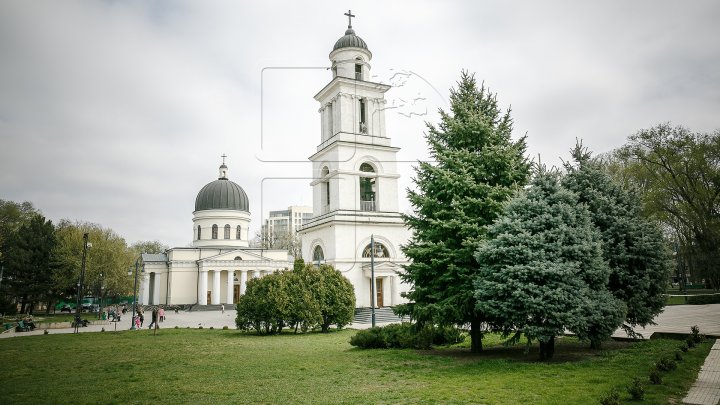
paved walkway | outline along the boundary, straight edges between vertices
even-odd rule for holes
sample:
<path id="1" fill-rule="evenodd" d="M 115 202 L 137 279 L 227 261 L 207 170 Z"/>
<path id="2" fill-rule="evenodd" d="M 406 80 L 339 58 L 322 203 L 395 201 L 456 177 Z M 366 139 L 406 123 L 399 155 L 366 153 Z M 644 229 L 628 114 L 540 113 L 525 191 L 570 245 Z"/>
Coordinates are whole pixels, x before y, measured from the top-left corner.
<path id="1" fill-rule="evenodd" d="M 683 400 L 683 404 L 712 405 L 720 404 L 720 339 L 718 339 L 713 346 L 701 369 L 697 379 L 685 398 Z"/>

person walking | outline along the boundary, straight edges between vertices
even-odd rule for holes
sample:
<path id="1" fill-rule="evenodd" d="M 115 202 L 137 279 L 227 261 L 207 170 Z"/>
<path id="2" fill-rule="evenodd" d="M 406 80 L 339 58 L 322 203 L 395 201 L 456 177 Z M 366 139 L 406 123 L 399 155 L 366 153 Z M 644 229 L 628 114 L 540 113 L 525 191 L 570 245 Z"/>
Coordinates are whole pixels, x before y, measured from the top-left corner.
<path id="1" fill-rule="evenodd" d="M 162 322 L 165 320 L 165 311 L 163 307 L 161 306 L 159 309 L 158 313 L 159 317 L 159 321 Z"/>
<path id="2" fill-rule="evenodd" d="M 151 324 L 149 325 L 149 329 L 152 329 L 154 325 L 156 329 L 157 327 L 158 329 L 158 309 L 156 308 L 154 308 L 151 313 Z"/>
<path id="3" fill-rule="evenodd" d="M 141 325 L 140 318 L 139 316 L 135 316 L 134 319 L 135 325 L 135 329 L 138 330 L 142 327 Z"/>
<path id="4" fill-rule="evenodd" d="M 224 309 L 225 311 L 224 305 L 225 304 L 221 304 L 221 313 L 224 314 Z"/>
<path id="5" fill-rule="evenodd" d="M 138 314 L 140 322 L 140 327 L 142 327 L 144 323 L 144 316 L 142 312 L 139 312 Z"/>

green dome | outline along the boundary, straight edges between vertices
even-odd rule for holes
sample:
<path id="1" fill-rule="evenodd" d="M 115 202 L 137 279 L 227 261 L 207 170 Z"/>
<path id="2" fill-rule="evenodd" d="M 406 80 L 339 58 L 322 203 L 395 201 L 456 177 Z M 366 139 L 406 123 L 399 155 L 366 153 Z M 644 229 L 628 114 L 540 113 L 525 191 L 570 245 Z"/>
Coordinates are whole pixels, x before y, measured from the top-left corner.
<path id="1" fill-rule="evenodd" d="M 249 200 L 244 190 L 237 184 L 225 178 L 221 178 L 204 186 L 200 191 L 197 196 L 195 204 L 195 211 L 212 210 L 233 210 L 249 212 Z"/>
<path id="2" fill-rule="evenodd" d="M 352 28 L 348 28 L 346 31 L 344 36 L 337 40 L 333 48 L 333 51 L 342 48 L 347 48 L 352 47 L 365 49 L 367 50 L 368 48 L 364 40 L 357 36 Z"/>

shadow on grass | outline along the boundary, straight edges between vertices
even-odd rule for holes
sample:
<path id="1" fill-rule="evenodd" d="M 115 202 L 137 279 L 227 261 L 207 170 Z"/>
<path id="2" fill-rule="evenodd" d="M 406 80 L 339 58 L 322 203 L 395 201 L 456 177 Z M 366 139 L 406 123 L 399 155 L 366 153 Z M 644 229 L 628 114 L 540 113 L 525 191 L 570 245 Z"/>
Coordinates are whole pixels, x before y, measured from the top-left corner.
<path id="1" fill-rule="evenodd" d="M 550 360 L 543 362 L 539 360 L 539 347 L 535 341 L 529 348 L 523 343 L 512 345 L 495 344 L 485 347 L 481 353 L 472 353 L 469 348 L 461 347 L 439 347 L 429 350 L 419 350 L 418 353 L 425 355 L 447 357 L 471 362 L 485 360 L 508 360 L 529 363 L 555 363 L 578 362 L 600 357 L 606 356 L 608 351 L 620 350 L 631 346 L 634 342 L 609 341 L 603 342 L 601 349 L 591 349 L 588 342 L 580 342 L 573 338 L 562 337 L 556 340 L 554 357 Z"/>

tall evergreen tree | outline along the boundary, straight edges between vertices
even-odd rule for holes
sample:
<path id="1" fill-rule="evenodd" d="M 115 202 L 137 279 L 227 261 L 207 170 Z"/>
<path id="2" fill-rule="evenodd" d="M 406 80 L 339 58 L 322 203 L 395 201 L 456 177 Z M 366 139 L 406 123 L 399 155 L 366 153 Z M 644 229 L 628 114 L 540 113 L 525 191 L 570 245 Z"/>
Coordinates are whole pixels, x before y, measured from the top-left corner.
<path id="1" fill-rule="evenodd" d="M 555 337 L 568 329 L 578 334 L 580 338 L 600 341 L 608 337 L 622 322 L 625 307 L 605 289 L 610 270 L 603 260 L 600 236 L 592 223 L 590 214 L 584 205 L 578 203 L 576 195 L 560 186 L 558 173 L 547 172 L 541 169 L 532 180 L 531 187 L 509 203 L 503 215 L 488 229 L 487 240 L 481 243 L 477 256 L 479 271 L 476 282 L 477 310 L 485 315 L 507 335 L 515 333 L 515 340 L 521 333 L 531 341 L 540 341 L 540 358 L 544 360 L 553 357 Z"/>
<path id="2" fill-rule="evenodd" d="M 609 264 L 611 271 L 608 288 L 612 294 L 626 304 L 627 310 L 624 327 L 629 333 L 633 333 L 633 327 L 651 324 L 654 317 L 660 313 L 665 303 L 665 291 L 670 274 L 669 259 L 660 229 L 652 222 L 644 218 L 640 199 L 637 195 L 615 182 L 609 174 L 602 170 L 602 167 L 591 159 L 591 154 L 579 143 L 571 152 L 575 164 L 565 163 L 567 173 L 563 180 L 563 185 L 577 194 L 580 202 L 586 204 L 592 216 L 593 223 L 601 233 L 603 244 L 603 257 Z"/>
<path id="3" fill-rule="evenodd" d="M 414 212 L 403 217 L 413 232 L 413 238 L 401 249 L 411 261 L 402 277 L 413 286 L 405 296 L 412 302 L 399 308 L 398 312 L 409 315 L 420 323 L 471 325 L 472 352 L 482 351 L 481 332 L 482 314 L 477 311 L 473 290 L 473 282 L 477 268 L 474 253 L 484 233 L 484 227 L 492 223 L 502 211 L 503 204 L 526 183 L 529 176 L 529 165 L 524 155 L 526 149 L 525 136 L 516 141 L 511 140 L 512 122 L 509 109 L 503 112 L 498 105 L 496 96 L 482 86 L 478 89 L 474 76 L 463 71 L 456 88 L 450 91 L 451 112 L 440 110 L 441 122 L 436 126 L 428 124 L 427 140 L 433 162 L 420 162 L 416 168 L 415 184 L 418 190 L 408 190 L 408 197 Z"/>
<path id="4" fill-rule="evenodd" d="M 36 302 L 48 299 L 50 293 L 53 289 L 53 276 L 54 270 L 52 256 L 56 243 L 55 228 L 51 221 L 47 220 L 40 214 L 34 214 L 28 223 L 23 225 L 12 235 L 7 243 L 7 253 L 4 261 L 6 276 L 13 292 L 22 301 L 22 311 L 26 311 L 26 305 L 30 304 L 31 313 Z"/>

